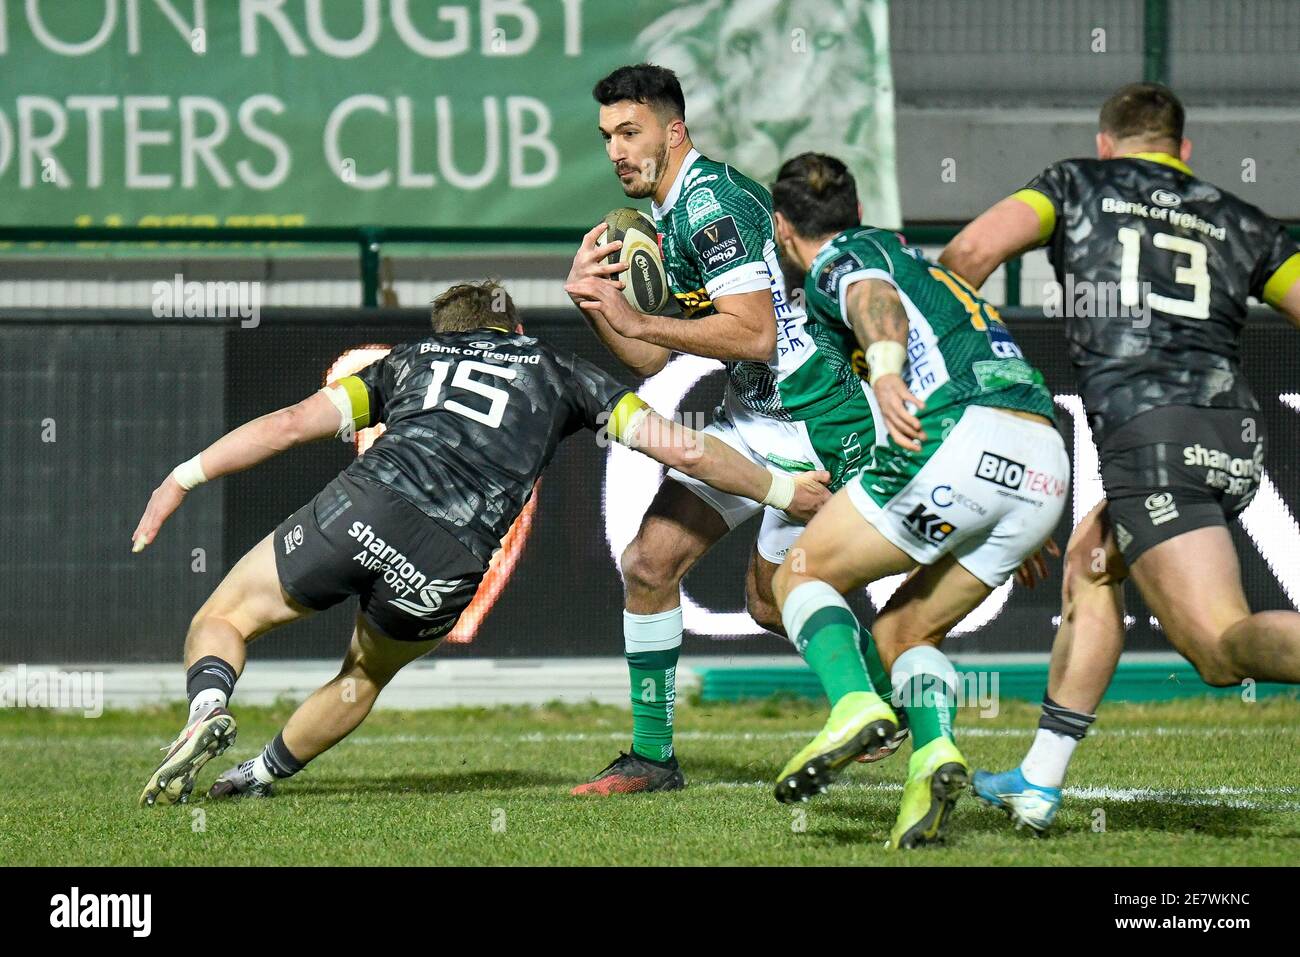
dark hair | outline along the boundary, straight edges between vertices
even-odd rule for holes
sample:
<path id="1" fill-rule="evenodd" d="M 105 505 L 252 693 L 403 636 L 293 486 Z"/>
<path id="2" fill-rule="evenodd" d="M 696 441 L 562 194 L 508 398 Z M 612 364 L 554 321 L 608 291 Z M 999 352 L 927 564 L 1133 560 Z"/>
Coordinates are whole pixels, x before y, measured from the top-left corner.
<path id="1" fill-rule="evenodd" d="M 432 325 L 435 331 L 442 332 L 469 331 L 490 325 L 503 327 L 512 332 L 519 323 L 518 314 L 513 301 L 502 285 L 492 280 L 476 283 L 464 283 L 451 286 L 434 300 L 432 306 Z"/>
<path id="2" fill-rule="evenodd" d="M 1169 140 L 1176 144 L 1183 139 L 1185 112 L 1182 104 L 1172 90 L 1160 84 L 1143 82 L 1129 84 L 1121 88 L 1105 101 L 1100 112 L 1099 124 L 1100 130 L 1120 139 L 1135 137 L 1151 140 Z"/>
<path id="3" fill-rule="evenodd" d="M 772 189 L 774 210 L 783 214 L 800 236 L 811 238 L 825 236 L 861 224 L 855 180 L 843 162 L 836 158 L 825 154 L 806 152 L 783 163 Z"/>
<path id="4" fill-rule="evenodd" d="M 649 106 L 663 118 L 685 120 L 685 101 L 678 78 L 672 70 L 652 64 L 643 63 L 619 67 L 598 82 L 592 90 L 593 98 L 602 105 L 608 106 L 621 101 L 629 100 Z"/>

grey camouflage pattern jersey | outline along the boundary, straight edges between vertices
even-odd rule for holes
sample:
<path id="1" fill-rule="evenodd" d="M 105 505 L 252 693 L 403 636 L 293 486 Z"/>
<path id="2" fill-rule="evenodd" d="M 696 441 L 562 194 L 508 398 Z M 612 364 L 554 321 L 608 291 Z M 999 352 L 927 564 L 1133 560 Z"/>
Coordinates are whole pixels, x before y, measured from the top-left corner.
<path id="1" fill-rule="evenodd" d="M 368 426 L 382 422 L 387 430 L 346 471 L 350 476 L 382 484 L 440 523 L 476 556 L 487 562 L 528 500 L 535 483 L 563 438 L 582 428 L 599 430 L 621 398 L 632 391 L 591 363 L 571 354 L 561 354 L 536 338 L 487 328 L 435 335 L 400 345 L 355 375 L 369 404 Z M 357 386 L 352 384 L 353 410 L 357 412 Z"/>
<path id="2" fill-rule="evenodd" d="M 1247 314 L 1247 297 L 1264 298 L 1269 281 L 1300 249 L 1280 225 L 1256 207 L 1199 178 L 1175 158 L 1160 153 L 1111 160 L 1073 159 L 1052 165 L 1015 196 L 1032 204 L 1051 233 L 1047 250 L 1061 288 L 1058 292 L 1072 359 L 1093 433 L 1099 445 L 1119 426 L 1147 410 L 1170 405 L 1259 409 L 1239 362 L 1239 339 Z"/>

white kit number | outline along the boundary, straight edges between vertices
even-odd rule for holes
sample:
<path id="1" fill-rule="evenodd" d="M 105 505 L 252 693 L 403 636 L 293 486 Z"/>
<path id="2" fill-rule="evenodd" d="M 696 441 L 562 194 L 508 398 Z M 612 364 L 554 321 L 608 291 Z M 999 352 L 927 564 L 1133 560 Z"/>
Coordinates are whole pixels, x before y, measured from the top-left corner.
<path id="1" fill-rule="evenodd" d="M 457 364 L 451 383 L 452 388 L 476 394 L 488 399 L 490 404 L 486 411 L 476 409 L 450 398 L 442 402 L 442 407 L 491 428 L 499 428 L 510 395 L 506 390 L 487 384 L 472 377 L 472 373 L 476 372 L 510 381 L 516 377 L 517 370 L 514 366 L 498 367 L 470 360 L 463 360 Z M 446 382 L 452 361 L 448 360 L 439 360 L 431 363 L 433 374 L 424 400 L 423 409 L 431 409 L 438 405 L 443 387 Z"/>
<path id="2" fill-rule="evenodd" d="M 1190 264 L 1175 266 L 1174 280 L 1179 284 L 1191 286 L 1193 291 L 1192 299 L 1181 299 L 1150 293 L 1146 299 L 1152 309 L 1168 314 L 1196 319 L 1209 319 L 1210 277 L 1207 270 L 1207 251 L 1205 245 L 1198 241 L 1166 233 L 1157 233 L 1151 238 L 1155 247 L 1190 257 Z M 1132 308 L 1142 305 L 1138 278 L 1140 250 L 1140 233 L 1132 227 L 1120 227 L 1118 234 L 1122 249 L 1121 260 L 1121 302 L 1125 307 Z"/>

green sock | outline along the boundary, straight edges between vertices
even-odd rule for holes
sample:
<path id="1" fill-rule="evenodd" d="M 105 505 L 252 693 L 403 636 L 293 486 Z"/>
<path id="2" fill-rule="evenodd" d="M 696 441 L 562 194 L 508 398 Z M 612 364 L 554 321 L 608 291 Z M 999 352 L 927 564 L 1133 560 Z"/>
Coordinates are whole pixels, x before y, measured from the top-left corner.
<path id="1" fill-rule="evenodd" d="M 914 752 L 940 737 L 946 737 L 950 740 L 954 740 L 953 727 L 957 708 L 951 694 L 942 680 L 933 675 L 919 675 L 912 680 L 907 699 L 919 703 L 905 706 L 912 735 Z"/>
<path id="2" fill-rule="evenodd" d="M 876 693 L 886 701 L 891 701 L 892 693 L 892 687 L 888 673 L 883 664 L 870 632 L 862 626 L 859 636 L 859 644 L 871 684 Z"/>
<path id="3" fill-rule="evenodd" d="M 826 604 L 811 614 L 793 639 L 796 648 L 821 681 L 833 708 L 844 696 L 852 692 L 873 690 L 859 643 L 859 624 L 850 610 L 844 604 Z"/>
<path id="4" fill-rule="evenodd" d="M 657 761 L 666 761 L 673 757 L 673 728 L 675 697 L 675 674 L 680 648 L 676 647 L 669 650 L 626 653 L 630 676 L 633 723 L 632 751 L 642 756 Z"/>
<path id="5" fill-rule="evenodd" d="M 896 697 L 902 701 L 908 720 L 913 741 L 913 753 L 942 736 L 954 741 L 953 729 L 957 704 L 952 690 L 957 684 L 956 672 L 943 654 L 931 646 L 917 646 L 901 654 L 895 663 L 892 675 Z"/>

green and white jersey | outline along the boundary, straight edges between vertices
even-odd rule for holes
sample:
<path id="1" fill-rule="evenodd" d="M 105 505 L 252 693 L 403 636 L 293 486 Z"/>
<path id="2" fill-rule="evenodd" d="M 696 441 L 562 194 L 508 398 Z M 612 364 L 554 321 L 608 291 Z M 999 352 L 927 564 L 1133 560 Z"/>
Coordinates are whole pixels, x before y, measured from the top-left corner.
<path id="1" fill-rule="evenodd" d="M 730 390 L 742 406 L 764 416 L 784 420 L 805 420 L 833 408 L 860 390 L 853 373 L 815 360 L 817 346 L 805 331 L 806 311 L 788 295 L 777 258 L 771 196 L 763 186 L 725 165 L 689 151 L 663 205 L 653 204 L 652 213 L 659 231 L 669 284 L 686 320 L 713 314 L 713 302 L 723 296 L 770 289 L 777 326 L 775 357 L 769 362 L 741 361 L 726 362 Z"/>
<path id="2" fill-rule="evenodd" d="M 1055 421 L 1053 400 L 1040 372 L 1027 362 L 997 312 L 957 275 L 926 259 L 922 252 L 907 245 L 897 234 L 869 227 L 856 227 L 841 232 L 818 252 L 810 267 L 804 286 L 809 315 L 808 331 L 828 363 L 863 369 L 863 356 L 843 304 L 847 288 L 861 279 L 881 279 L 894 286 L 906 311 L 909 323 L 904 379 L 911 393 L 926 403 L 926 417 L 967 405 L 989 406 L 1036 413 Z"/>

